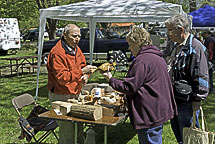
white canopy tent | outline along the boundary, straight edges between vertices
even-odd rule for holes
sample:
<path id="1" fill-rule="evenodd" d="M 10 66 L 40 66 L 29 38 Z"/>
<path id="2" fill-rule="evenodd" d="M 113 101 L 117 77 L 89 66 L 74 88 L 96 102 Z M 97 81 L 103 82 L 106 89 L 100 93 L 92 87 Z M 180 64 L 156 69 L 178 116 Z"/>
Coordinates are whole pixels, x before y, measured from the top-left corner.
<path id="1" fill-rule="evenodd" d="M 184 11 L 182 10 L 182 6 L 180 5 L 153 0 L 94 0 L 88 0 L 90 1 L 81 2 L 67 5 L 52 7 L 45 9 L 40 9 L 40 27 L 39 31 L 38 50 L 38 64 L 37 79 L 36 98 L 38 94 L 38 89 L 39 75 L 40 67 L 42 52 L 44 37 L 45 26 L 46 22 L 46 18 L 57 19 L 62 20 L 75 21 L 88 22 L 90 31 L 90 61 L 92 65 L 93 52 L 96 22 L 163 22 L 168 18 L 176 14 L 181 14 L 185 15 Z"/>

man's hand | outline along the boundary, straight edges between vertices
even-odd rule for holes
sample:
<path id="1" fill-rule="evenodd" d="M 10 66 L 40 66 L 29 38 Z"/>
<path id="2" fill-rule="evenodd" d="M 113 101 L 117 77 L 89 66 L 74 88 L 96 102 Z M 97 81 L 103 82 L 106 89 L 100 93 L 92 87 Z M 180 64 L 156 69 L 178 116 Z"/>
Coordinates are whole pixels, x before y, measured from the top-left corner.
<path id="1" fill-rule="evenodd" d="M 202 102 L 198 102 L 192 101 L 192 105 L 193 111 L 196 111 L 200 109 L 201 103 Z"/>
<path id="2" fill-rule="evenodd" d="M 83 68 L 82 67 L 82 72 L 85 74 L 91 74 L 93 70 L 94 72 L 94 70 L 98 68 L 96 66 L 88 65 L 86 66 Z"/>
<path id="3" fill-rule="evenodd" d="M 111 72 L 108 71 L 106 72 L 101 71 L 102 75 L 109 81 L 109 80 L 112 76 Z"/>
<path id="4" fill-rule="evenodd" d="M 88 80 L 88 76 L 89 75 L 85 74 L 81 77 L 82 81 L 81 80 L 82 84 L 83 85 L 87 84 Z"/>

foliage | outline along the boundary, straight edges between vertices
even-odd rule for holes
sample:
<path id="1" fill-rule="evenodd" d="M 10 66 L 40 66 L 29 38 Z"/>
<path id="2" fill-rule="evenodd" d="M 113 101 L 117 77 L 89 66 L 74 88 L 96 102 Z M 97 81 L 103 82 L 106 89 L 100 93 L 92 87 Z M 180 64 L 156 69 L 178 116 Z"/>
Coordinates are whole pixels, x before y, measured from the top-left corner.
<path id="1" fill-rule="evenodd" d="M 191 12 L 199 8 L 199 7 L 196 6 L 196 1 L 198 0 L 158 0 L 160 1 L 167 2 L 171 3 L 178 4 L 182 5 L 183 10 L 187 13 Z M 215 6 L 215 0 L 201 0 L 200 3 L 200 7 L 205 6 L 203 5 L 208 5 Z"/>
<path id="2" fill-rule="evenodd" d="M 1 0 L 0 3 L 1 7 L 0 12 L 1 17 L 10 18 L 17 18 L 19 22 L 20 29 L 27 29 L 31 27 L 37 27 L 39 22 L 38 18 L 39 12 L 36 6 L 35 7 L 35 2 L 32 0 L 27 0 L 27 3 L 26 0 Z"/>
<path id="3" fill-rule="evenodd" d="M 57 24 L 57 28 L 63 28 L 68 24 L 75 24 L 80 27 L 88 27 L 88 23 L 84 22 L 68 21 L 62 20 L 58 20 Z"/>
<path id="4" fill-rule="evenodd" d="M 45 8 L 62 5 L 74 3 L 83 1 L 85 0 L 1 0 L 0 3 L 1 7 L 0 9 L 0 13 L 1 17 L 10 18 L 15 17 L 13 18 L 17 18 L 19 22 L 19 26 L 21 30 L 21 31 L 25 31 L 26 29 L 33 28 L 38 28 L 39 26 L 39 9 Z M 48 31 L 50 35 L 51 39 L 55 38 L 55 32 L 56 28 L 57 20 L 51 19 L 47 19 L 47 23 L 46 28 Z M 63 21 L 65 22 L 59 22 L 62 23 L 61 26 L 65 26 L 67 22 Z M 80 23 L 81 26 L 87 24 L 81 23 Z"/>
<path id="5" fill-rule="evenodd" d="M 52 1 L 48 0 L 35 0 L 37 4 L 38 8 L 38 9 L 42 9 L 56 6 L 60 6 L 61 5 L 74 3 L 79 2 L 84 0 L 50 0 Z M 49 35 L 49 39 L 55 39 L 56 37 L 56 32 L 55 34 L 56 29 L 56 25 L 58 20 L 57 19 L 53 19 L 47 18 L 46 29 Z"/>
<path id="6" fill-rule="evenodd" d="M 215 7 L 215 0 L 202 0 L 201 2 L 202 6 L 207 5 L 209 5 Z"/>
<path id="7" fill-rule="evenodd" d="M 160 1 L 166 2 L 170 3 L 182 5 L 182 9 L 187 13 L 189 12 L 189 5 L 187 4 L 188 2 L 188 0 L 182 0 L 184 1 L 178 0 L 157 0 Z"/>

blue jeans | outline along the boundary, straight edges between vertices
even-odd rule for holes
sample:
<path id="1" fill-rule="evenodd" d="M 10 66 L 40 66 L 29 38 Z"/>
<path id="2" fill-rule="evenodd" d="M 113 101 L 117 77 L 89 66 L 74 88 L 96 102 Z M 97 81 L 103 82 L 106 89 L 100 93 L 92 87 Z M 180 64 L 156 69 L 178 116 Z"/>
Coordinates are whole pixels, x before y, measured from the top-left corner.
<path id="1" fill-rule="evenodd" d="M 139 129 L 137 130 L 139 142 L 139 144 L 162 144 L 162 135 L 163 125 L 161 125 L 151 128 Z"/>
<path id="2" fill-rule="evenodd" d="M 192 102 L 185 102 L 181 103 L 177 103 L 178 113 L 178 115 L 174 117 L 174 118 L 170 120 L 172 129 L 174 133 L 178 143 L 181 144 L 183 144 L 183 128 L 186 127 L 190 127 L 192 123 L 193 115 Z M 199 123 L 198 118 L 200 111 L 198 111 L 200 110 L 196 111 L 196 127 L 200 128 L 199 127 Z"/>

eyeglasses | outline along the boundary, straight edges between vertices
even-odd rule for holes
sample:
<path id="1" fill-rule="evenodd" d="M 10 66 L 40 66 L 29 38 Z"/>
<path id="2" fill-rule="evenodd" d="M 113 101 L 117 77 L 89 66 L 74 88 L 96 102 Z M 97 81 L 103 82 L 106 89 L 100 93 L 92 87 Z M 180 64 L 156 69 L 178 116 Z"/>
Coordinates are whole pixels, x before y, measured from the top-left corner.
<path id="1" fill-rule="evenodd" d="M 176 31 L 178 29 L 170 29 L 172 30 L 168 30 L 167 33 L 169 35 L 173 35 Z"/>
<path id="2" fill-rule="evenodd" d="M 168 29 L 167 33 L 168 35 L 172 35 L 176 33 L 176 31 L 180 30 L 181 28 L 181 26 L 177 26 L 177 27 L 169 29 Z"/>
<path id="3" fill-rule="evenodd" d="M 77 38 L 81 38 L 81 35 L 71 35 L 69 34 L 70 37 Z"/>

